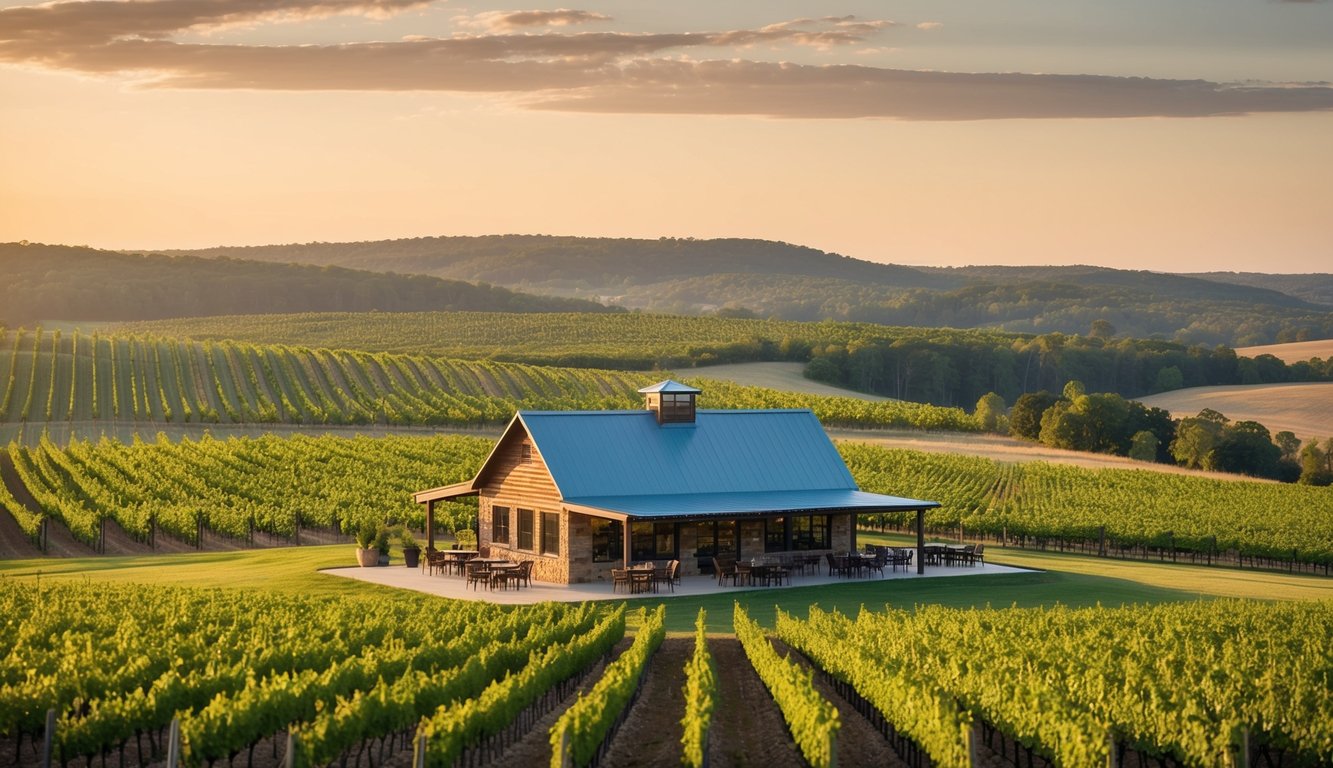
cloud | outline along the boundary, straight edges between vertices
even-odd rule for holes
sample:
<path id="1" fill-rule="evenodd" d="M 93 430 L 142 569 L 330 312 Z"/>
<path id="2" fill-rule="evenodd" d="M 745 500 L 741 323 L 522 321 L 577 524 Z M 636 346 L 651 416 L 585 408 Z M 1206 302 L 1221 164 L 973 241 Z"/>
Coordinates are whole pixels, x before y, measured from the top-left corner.
<path id="1" fill-rule="evenodd" d="M 926 72 L 851 65 L 814 65 L 753 60 L 741 53 L 757 46 L 849 47 L 852 52 L 876 48 L 868 41 L 901 23 L 844 16 L 795 19 L 755 28 L 705 32 L 630 33 L 609 31 L 462 34 L 441 38 L 410 36 L 396 41 L 318 45 L 205 44 L 172 40 L 173 33 L 223 26 L 348 14 L 381 17 L 428 5 L 420 0 L 155 0 L 147 3 L 94 0 L 0 9 L 0 62 L 91 74 L 133 76 L 150 87 L 276 90 L 424 90 L 502 94 L 530 109 L 588 112 L 749 115 L 785 118 L 943 120 L 1022 118 L 1183 117 L 1333 109 L 1333 89 L 1319 83 L 1294 86 L 1080 75 Z M 565 9 L 557 11 L 515 11 L 483 16 L 485 28 L 522 30 L 608 20 L 598 13 Z"/>
<path id="2" fill-rule="evenodd" d="M 943 23 L 934 21 L 919 22 L 915 26 L 917 30 L 928 31 L 938 29 L 943 27 Z"/>
<path id="3" fill-rule="evenodd" d="M 561 27 L 594 22 L 611 21 L 612 17 L 604 14 L 582 10 L 566 9 L 550 10 L 502 11 L 483 12 L 463 21 L 464 26 L 500 32 L 537 27 Z"/>
<path id="4" fill-rule="evenodd" d="M 1197 80 L 1174 80 L 1083 75 L 991 74 L 910 71 L 851 65 L 820 66 L 744 61 L 687 61 L 642 60 L 622 68 L 622 79 L 575 93 L 551 96 L 531 106 L 535 108 L 569 111 L 686 114 L 737 114 L 784 118 L 881 118 L 946 121 L 1029 118 L 1201 117 L 1266 112 L 1295 112 L 1333 109 L 1333 89 L 1325 86 L 1229 85 Z"/>

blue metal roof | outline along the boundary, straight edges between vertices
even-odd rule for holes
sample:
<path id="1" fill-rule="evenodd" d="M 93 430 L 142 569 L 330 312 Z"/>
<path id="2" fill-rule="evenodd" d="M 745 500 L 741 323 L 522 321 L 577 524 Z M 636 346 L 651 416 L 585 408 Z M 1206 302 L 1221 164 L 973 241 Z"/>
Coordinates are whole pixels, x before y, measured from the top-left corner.
<path id="1" fill-rule="evenodd" d="M 637 390 L 640 394 L 661 393 L 694 394 L 700 394 L 702 390 L 668 379 Z"/>
<path id="2" fill-rule="evenodd" d="M 735 516 L 780 513 L 811 513 L 833 511 L 897 511 L 936 508 L 939 503 L 843 489 L 825 490 L 643 495 L 566 498 L 567 503 L 643 518 L 673 518 L 715 515 Z"/>
<path id="3" fill-rule="evenodd" d="M 699 410 L 694 423 L 659 424 L 651 411 L 522 412 L 518 414 L 564 499 L 602 497 L 806 491 L 839 489 L 853 491 L 858 489 L 844 462 L 811 410 Z"/>

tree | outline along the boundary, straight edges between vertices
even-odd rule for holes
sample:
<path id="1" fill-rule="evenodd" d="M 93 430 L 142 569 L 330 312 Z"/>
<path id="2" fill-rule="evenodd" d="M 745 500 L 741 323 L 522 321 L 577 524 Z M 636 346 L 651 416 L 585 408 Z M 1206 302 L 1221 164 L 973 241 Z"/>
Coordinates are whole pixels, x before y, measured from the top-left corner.
<path id="1" fill-rule="evenodd" d="M 974 414 L 977 421 L 982 430 L 988 432 L 1005 432 L 1008 426 L 1005 414 L 1006 406 L 1003 398 L 994 392 L 989 392 L 978 400 Z"/>
<path id="2" fill-rule="evenodd" d="M 1157 374 L 1153 388 L 1153 392 L 1166 392 L 1182 388 L 1184 385 L 1184 377 L 1179 367 L 1175 366 L 1169 366 L 1159 370 Z"/>
<path id="3" fill-rule="evenodd" d="M 1227 427 L 1206 459 L 1205 464 L 1209 469 L 1267 477 L 1274 477 L 1282 451 L 1273 443 L 1268 429 L 1258 422 L 1250 421 L 1240 421 Z"/>
<path id="4" fill-rule="evenodd" d="M 1153 432 L 1146 430 L 1140 430 L 1133 435 L 1131 446 L 1128 453 L 1129 457 L 1138 461 L 1153 462 L 1157 461 L 1157 454 L 1160 441 Z"/>
<path id="5" fill-rule="evenodd" d="M 1301 484 L 1319 486 L 1327 486 L 1333 483 L 1333 473 L 1327 469 L 1327 454 L 1319 446 L 1316 440 L 1310 440 L 1300 452 L 1301 473 L 1297 482 Z"/>
<path id="6" fill-rule="evenodd" d="M 1086 393 L 1086 389 L 1082 381 L 1074 380 L 1070 380 L 1065 385 L 1062 391 L 1063 398 L 1067 400 L 1072 401 Z"/>
<path id="7" fill-rule="evenodd" d="M 1282 458 L 1287 459 L 1295 459 L 1301 447 L 1301 441 L 1292 431 L 1279 431 L 1273 438 L 1274 443 L 1280 448 Z"/>
<path id="8" fill-rule="evenodd" d="M 1182 420 L 1176 431 L 1176 435 L 1170 446 L 1170 453 L 1177 463 L 1187 467 L 1208 468 L 1209 455 L 1221 439 L 1225 426 L 1225 418 L 1219 423 L 1213 415 L 1220 416 L 1216 411 L 1206 409 L 1198 416 Z"/>
<path id="9" fill-rule="evenodd" d="M 1050 391 L 1042 390 L 1034 393 L 1025 393 L 1016 400 L 1010 412 L 1009 433 L 1014 436 L 1030 440 L 1039 440 L 1041 430 L 1041 421 L 1045 412 L 1061 399 Z"/>
<path id="10" fill-rule="evenodd" d="M 1089 337 L 1108 340 L 1115 336 L 1117 328 L 1109 321 L 1104 319 L 1097 319 L 1092 322 Z"/>

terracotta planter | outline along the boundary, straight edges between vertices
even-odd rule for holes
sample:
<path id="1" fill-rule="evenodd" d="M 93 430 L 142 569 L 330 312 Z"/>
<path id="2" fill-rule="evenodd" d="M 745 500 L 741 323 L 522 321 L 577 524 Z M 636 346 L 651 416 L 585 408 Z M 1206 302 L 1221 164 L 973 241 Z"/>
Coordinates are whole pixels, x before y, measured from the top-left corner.
<path id="1" fill-rule="evenodd" d="M 358 562 L 361 567 L 370 567 L 379 565 L 379 553 L 377 548 L 373 548 L 363 549 L 357 546 L 356 553 Z"/>
<path id="2" fill-rule="evenodd" d="M 406 567 L 411 568 L 415 568 L 419 567 L 419 560 L 421 549 L 418 547 L 410 547 L 402 549 Z"/>

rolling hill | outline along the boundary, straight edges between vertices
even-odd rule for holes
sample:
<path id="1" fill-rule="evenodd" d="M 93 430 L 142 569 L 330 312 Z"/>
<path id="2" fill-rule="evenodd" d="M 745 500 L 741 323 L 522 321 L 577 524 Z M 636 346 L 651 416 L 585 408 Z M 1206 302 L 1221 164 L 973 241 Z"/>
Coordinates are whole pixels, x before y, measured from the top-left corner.
<path id="1" fill-rule="evenodd" d="M 126 321 L 242 313 L 247 314 L 302 311 L 354 311 L 464 310 L 525 312 L 532 311 L 611 311 L 600 304 L 583 300 L 528 295 L 497 287 L 425 276 L 413 276 L 330 267 L 155 254 L 137 255 L 73 246 L 11 243 L 0 244 L 0 325 L 12 327 L 53 319 L 65 321 Z"/>
<path id="2" fill-rule="evenodd" d="M 181 255 L 298 263 L 419 274 L 459 280 L 484 281 L 516 289 L 610 301 L 633 309 L 688 314 L 719 312 L 797 320 L 844 320 L 885 324 L 967 328 L 986 327 L 1033 333 L 1087 333 L 1093 321 L 1108 320 L 1121 335 L 1208 344 L 1261 344 L 1294 337 L 1333 338 L 1333 308 L 1272 287 L 1184 276 L 1083 266 L 927 268 L 875 263 L 786 243 L 752 239 L 625 239 L 511 235 L 443 237 L 348 243 L 315 243 L 177 251 Z"/>

